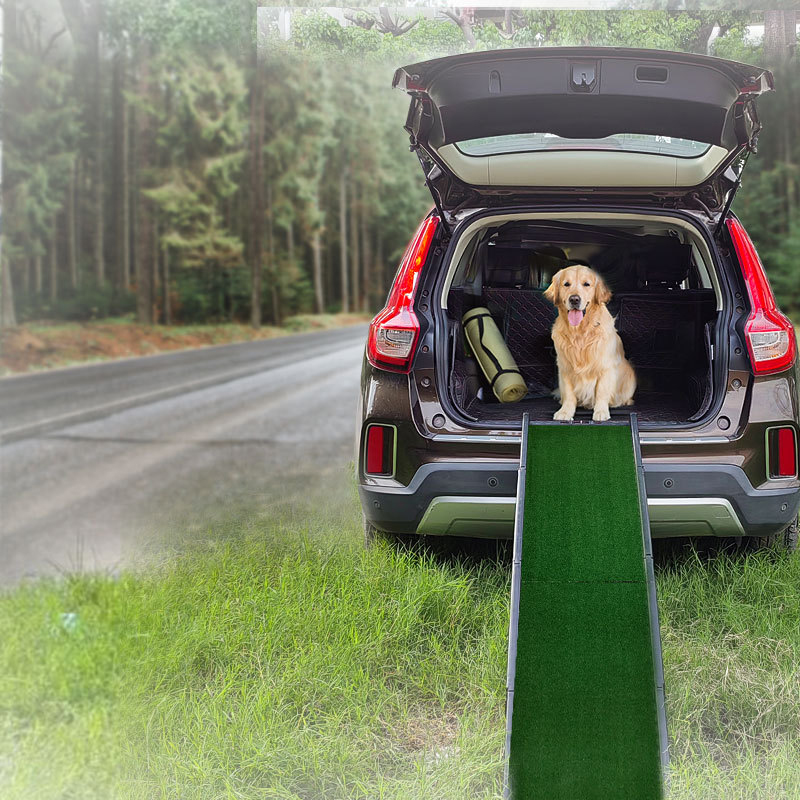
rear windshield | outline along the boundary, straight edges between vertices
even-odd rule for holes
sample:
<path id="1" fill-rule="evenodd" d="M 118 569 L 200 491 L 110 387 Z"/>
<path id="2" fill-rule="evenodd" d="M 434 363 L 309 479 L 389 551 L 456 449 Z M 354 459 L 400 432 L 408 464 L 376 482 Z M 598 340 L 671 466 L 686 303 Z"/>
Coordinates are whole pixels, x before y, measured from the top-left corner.
<path id="1" fill-rule="evenodd" d="M 590 150 L 617 151 L 664 155 L 687 158 L 699 157 L 710 149 L 710 144 L 685 139 L 663 136 L 640 134 L 617 134 L 608 137 L 595 139 L 577 139 L 565 138 L 549 133 L 529 133 L 504 135 L 474 139 L 457 142 L 457 147 L 467 156 L 480 156 L 527 152 L 566 150 Z"/>

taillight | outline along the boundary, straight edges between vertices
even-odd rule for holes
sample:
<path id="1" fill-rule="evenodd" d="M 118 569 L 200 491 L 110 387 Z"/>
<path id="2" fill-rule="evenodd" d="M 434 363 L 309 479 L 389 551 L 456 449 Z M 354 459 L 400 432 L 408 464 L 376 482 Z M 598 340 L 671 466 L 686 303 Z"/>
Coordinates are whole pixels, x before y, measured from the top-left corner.
<path id="1" fill-rule="evenodd" d="M 438 216 L 430 216 L 424 220 L 405 252 L 390 292 L 386 305 L 371 322 L 367 342 L 367 357 L 375 367 L 404 373 L 409 371 L 420 329 L 419 323 L 413 308 L 413 304 L 421 270 L 425 263 L 439 220 Z"/>
<path id="2" fill-rule="evenodd" d="M 797 466 L 797 452 L 795 430 L 791 427 L 787 426 L 767 429 L 767 452 L 768 478 L 796 477 L 798 473 Z"/>
<path id="3" fill-rule="evenodd" d="M 727 225 L 744 277 L 751 303 L 751 312 L 744 329 L 753 368 L 756 374 L 761 375 L 782 371 L 792 365 L 795 359 L 796 345 L 793 324 L 777 308 L 774 297 L 763 267 L 751 239 L 737 218 L 728 218 Z"/>
<path id="4" fill-rule="evenodd" d="M 394 459 L 395 449 L 395 429 L 393 425 L 371 424 L 367 427 L 366 434 L 364 468 L 365 473 L 371 475 L 390 476 L 394 475 L 395 467 Z"/>

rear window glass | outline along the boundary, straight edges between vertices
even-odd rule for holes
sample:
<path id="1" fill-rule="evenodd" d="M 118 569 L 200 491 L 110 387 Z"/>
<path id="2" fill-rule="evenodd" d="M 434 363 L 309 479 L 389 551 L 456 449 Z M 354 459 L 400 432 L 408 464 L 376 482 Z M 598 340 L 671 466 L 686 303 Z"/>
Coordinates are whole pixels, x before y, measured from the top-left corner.
<path id="1" fill-rule="evenodd" d="M 565 138 L 549 133 L 529 133 L 504 135 L 474 139 L 457 142 L 457 147 L 467 156 L 477 156 L 529 152 L 567 150 L 594 150 L 631 152 L 691 158 L 703 155 L 710 148 L 710 144 L 685 139 L 663 136 L 640 134 L 616 134 L 605 138 L 589 139 L 579 139 Z"/>

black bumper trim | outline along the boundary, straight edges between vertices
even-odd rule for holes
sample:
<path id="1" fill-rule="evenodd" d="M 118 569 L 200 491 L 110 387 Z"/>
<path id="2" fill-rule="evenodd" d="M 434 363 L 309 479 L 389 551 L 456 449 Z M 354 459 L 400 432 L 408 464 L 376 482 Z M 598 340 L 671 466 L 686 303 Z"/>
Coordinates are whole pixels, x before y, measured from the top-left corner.
<path id="1" fill-rule="evenodd" d="M 359 494 L 367 520 L 380 530 L 397 533 L 414 533 L 434 497 L 447 496 L 514 498 L 516 494 L 517 464 L 513 462 L 484 463 L 438 462 L 423 465 L 406 487 L 382 487 L 359 485 Z M 780 532 L 796 518 L 800 504 L 800 487 L 768 489 L 754 489 L 741 467 L 726 465 L 648 464 L 645 460 L 644 468 L 647 498 L 724 498 L 730 502 L 748 536 L 767 536 Z"/>

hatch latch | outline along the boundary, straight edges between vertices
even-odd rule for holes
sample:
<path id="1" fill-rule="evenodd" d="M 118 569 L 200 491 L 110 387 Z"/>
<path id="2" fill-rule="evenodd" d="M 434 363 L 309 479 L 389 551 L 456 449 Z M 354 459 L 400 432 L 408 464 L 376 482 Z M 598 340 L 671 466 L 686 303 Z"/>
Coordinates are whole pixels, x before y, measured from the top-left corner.
<path id="1" fill-rule="evenodd" d="M 581 61 L 581 62 L 571 62 L 570 81 L 570 87 L 573 92 L 590 93 L 595 91 L 597 87 L 597 67 L 596 62 L 591 62 Z"/>

